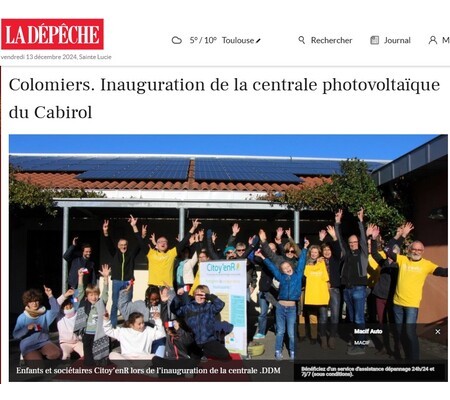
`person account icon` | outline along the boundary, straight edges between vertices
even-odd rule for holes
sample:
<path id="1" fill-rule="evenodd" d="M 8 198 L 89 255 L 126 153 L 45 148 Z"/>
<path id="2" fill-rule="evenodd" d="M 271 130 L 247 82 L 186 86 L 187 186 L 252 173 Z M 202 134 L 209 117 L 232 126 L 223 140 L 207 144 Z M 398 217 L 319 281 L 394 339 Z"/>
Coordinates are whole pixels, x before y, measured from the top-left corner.
<path id="1" fill-rule="evenodd" d="M 379 36 L 371 36 L 370 40 L 370 44 L 373 45 L 378 45 L 379 43 Z"/>

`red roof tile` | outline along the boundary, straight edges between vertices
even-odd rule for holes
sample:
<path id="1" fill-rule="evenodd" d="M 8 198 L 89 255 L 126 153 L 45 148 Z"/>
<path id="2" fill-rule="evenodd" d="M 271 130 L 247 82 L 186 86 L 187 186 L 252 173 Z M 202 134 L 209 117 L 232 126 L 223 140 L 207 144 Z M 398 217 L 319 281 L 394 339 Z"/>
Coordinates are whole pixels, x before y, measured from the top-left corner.
<path id="1" fill-rule="evenodd" d="M 120 190 L 195 190 L 204 191 L 208 190 L 231 191 L 285 191 L 289 189 L 298 188 L 320 184 L 325 180 L 329 182 L 329 178 L 303 177 L 304 183 L 294 184 L 254 182 L 213 182 L 195 181 L 192 177 L 187 181 L 164 182 L 160 181 L 102 181 L 98 180 L 92 181 L 85 181 L 75 178 L 79 173 L 43 172 L 18 172 L 16 175 L 17 179 L 35 184 L 46 188 L 65 189 Z"/>

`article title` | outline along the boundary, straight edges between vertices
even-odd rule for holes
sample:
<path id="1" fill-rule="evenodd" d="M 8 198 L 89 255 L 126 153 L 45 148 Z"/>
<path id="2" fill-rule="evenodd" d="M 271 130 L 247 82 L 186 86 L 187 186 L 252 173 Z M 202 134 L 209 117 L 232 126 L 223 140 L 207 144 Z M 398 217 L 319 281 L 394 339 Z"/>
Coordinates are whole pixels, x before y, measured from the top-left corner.
<path id="1" fill-rule="evenodd" d="M 317 93 L 323 95 L 330 95 L 334 93 L 359 92 L 365 93 L 378 92 L 410 94 L 419 95 L 440 90 L 441 86 L 439 81 L 415 80 L 407 77 L 403 79 L 396 79 L 388 77 L 378 80 L 362 80 L 358 79 L 342 80 L 334 77 L 327 80 L 317 81 L 304 77 L 297 80 L 280 79 L 267 81 L 257 80 L 244 80 L 237 77 L 225 80 L 218 77 L 210 81 L 196 80 L 188 80 L 181 78 L 170 80 L 112 80 L 101 77 L 94 82 L 88 80 L 80 81 L 73 81 L 62 78 L 57 80 L 42 80 L 31 77 L 26 79 L 18 78 L 12 78 L 9 82 L 9 88 L 13 93 L 48 92 L 88 92 L 117 93 L 133 93 L 139 96 L 154 94 L 160 92 L 271 92 L 284 92 Z M 82 108 L 74 108 L 60 105 L 52 106 L 40 104 L 33 108 L 24 108 L 19 105 L 14 105 L 9 111 L 9 118 L 14 119 L 26 119 L 30 118 L 45 119 L 91 119 L 94 115 L 93 107 L 89 105 Z"/>

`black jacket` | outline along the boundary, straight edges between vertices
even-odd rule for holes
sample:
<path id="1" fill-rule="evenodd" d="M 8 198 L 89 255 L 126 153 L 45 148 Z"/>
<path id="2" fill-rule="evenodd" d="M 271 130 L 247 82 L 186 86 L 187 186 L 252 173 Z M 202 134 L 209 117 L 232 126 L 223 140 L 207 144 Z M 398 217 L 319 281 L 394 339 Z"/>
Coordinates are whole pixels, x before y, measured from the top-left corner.
<path id="1" fill-rule="evenodd" d="M 139 232 L 135 232 L 134 234 L 139 244 L 131 247 L 129 243 L 126 253 L 122 253 L 114 244 L 110 236 L 106 236 L 102 235 L 103 240 L 112 258 L 110 265 L 111 269 L 111 280 L 116 280 L 127 281 L 135 278 L 134 277 L 135 261 L 141 249 L 145 249 L 145 245 Z"/>
<path id="2" fill-rule="evenodd" d="M 83 275 L 83 284 L 85 288 L 89 284 L 95 285 L 97 281 L 97 277 L 95 269 L 95 265 L 93 261 L 84 258 L 81 253 L 75 245 L 71 245 L 64 254 L 63 257 L 69 264 L 70 266 L 68 277 L 68 285 L 70 288 L 77 289 L 78 285 L 78 270 L 81 268 L 85 268 L 89 271 Z"/>

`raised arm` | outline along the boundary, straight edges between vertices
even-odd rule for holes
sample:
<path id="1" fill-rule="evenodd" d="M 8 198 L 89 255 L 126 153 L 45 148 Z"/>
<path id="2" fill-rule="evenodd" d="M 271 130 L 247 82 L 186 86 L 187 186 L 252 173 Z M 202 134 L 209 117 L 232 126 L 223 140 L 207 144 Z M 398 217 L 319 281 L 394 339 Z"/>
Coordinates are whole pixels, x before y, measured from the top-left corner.
<path id="1" fill-rule="evenodd" d="M 110 255 L 113 256 L 115 255 L 117 250 L 115 247 L 109 234 L 109 220 L 104 220 L 103 227 L 102 225 L 103 234 L 102 236 L 105 243 L 107 249 Z"/>
<path id="2" fill-rule="evenodd" d="M 65 260 L 69 263 L 77 256 L 76 252 L 77 248 L 77 243 L 78 237 L 74 237 L 72 243 L 66 251 L 63 256 L 64 260 Z"/>
<path id="3" fill-rule="evenodd" d="M 230 246 L 232 247 L 236 247 L 237 237 L 238 232 L 239 234 L 240 228 L 238 223 L 236 223 L 232 225 L 232 232 L 228 239 L 226 246 L 226 247 Z"/>
<path id="4" fill-rule="evenodd" d="M 60 295 L 57 299 L 57 302 L 59 306 L 68 298 L 72 296 L 74 296 L 73 295 L 75 291 L 73 288 L 69 288 L 65 293 Z"/>
<path id="5" fill-rule="evenodd" d="M 255 256 L 261 258 L 266 266 L 276 279 L 279 281 L 282 279 L 282 274 L 278 267 L 268 258 L 265 257 L 261 249 L 260 249 L 255 252 Z"/>
<path id="6" fill-rule="evenodd" d="M 143 232 L 139 232 L 139 230 L 137 226 L 138 218 L 132 217 L 134 216 L 130 214 L 130 218 L 128 220 L 133 231 L 133 233 L 138 243 L 138 247 L 132 247 L 130 251 L 131 255 L 133 258 L 137 257 L 137 256 L 141 250 L 147 253 L 148 247 L 146 242 L 143 238 L 143 233 L 145 230 L 145 234 L 147 228 L 143 229 Z"/>
<path id="7" fill-rule="evenodd" d="M 272 251 L 267 241 L 267 237 L 265 231 L 261 229 L 260 228 L 259 235 L 261 246 L 261 254 L 263 254 L 265 258 L 269 258 L 273 264 L 277 266 L 281 265 L 282 262 L 286 261 L 283 257 L 278 255 Z"/>
<path id="8" fill-rule="evenodd" d="M 399 238 L 393 243 L 396 244 L 401 245 L 406 237 L 407 237 L 414 228 L 413 224 L 407 221 L 404 225 L 400 226 L 397 230 L 397 232 L 394 238 Z M 395 262 L 397 261 L 397 253 L 394 252 L 392 248 L 393 246 L 392 242 L 393 240 L 391 239 L 388 244 L 388 248 L 387 255 L 390 258 Z M 373 233 L 371 237 L 374 237 Z M 376 235 L 375 238 L 377 237 Z"/>
<path id="9" fill-rule="evenodd" d="M 276 244 L 282 246 L 282 238 L 284 231 L 285 230 L 281 227 L 278 227 L 276 231 L 276 235 L 274 240 Z"/>
<path id="10" fill-rule="evenodd" d="M 253 236 L 253 237 L 249 239 L 249 245 L 246 249 L 242 256 L 242 258 L 247 259 L 250 255 L 252 252 L 256 251 L 259 247 L 259 243 L 260 241 L 258 236 L 256 235 Z"/>
<path id="11" fill-rule="evenodd" d="M 358 217 L 359 237 L 359 244 L 362 252 L 367 256 L 368 256 L 368 246 L 367 242 L 366 231 L 364 228 L 363 220 L 364 218 L 364 209 L 362 208 L 358 211 L 357 215 Z"/>
<path id="12" fill-rule="evenodd" d="M 78 292 L 78 297 L 79 301 L 82 301 L 84 299 L 85 295 L 85 289 L 83 281 L 83 268 L 80 268 L 78 271 L 78 288 L 77 286 Z"/>
<path id="13" fill-rule="evenodd" d="M 339 242 L 337 238 L 336 231 L 335 227 L 328 225 L 326 228 L 326 232 L 329 234 L 332 239 L 332 240 L 330 244 L 332 252 L 332 258 L 336 260 L 340 260 L 341 258 L 341 248 Z"/>
<path id="14" fill-rule="evenodd" d="M 118 307 L 121 313 L 125 320 L 127 320 L 129 316 L 132 312 L 138 311 L 133 302 L 132 301 L 132 291 L 130 290 L 132 286 L 131 282 L 126 288 L 121 290 L 119 293 Z"/>
<path id="15" fill-rule="evenodd" d="M 342 256 L 346 256 L 347 249 L 342 237 L 341 224 L 342 219 L 343 211 L 344 210 L 340 209 L 335 213 L 335 230 L 336 236 L 340 246 Z"/>
<path id="16" fill-rule="evenodd" d="M 205 294 L 205 298 L 206 300 L 211 302 L 212 308 L 214 313 L 217 314 L 225 307 L 225 303 L 218 297 L 214 294 L 210 293 L 212 294 Z"/>
<path id="17" fill-rule="evenodd" d="M 48 310 L 45 314 L 45 319 L 48 326 L 48 328 L 51 324 L 59 314 L 60 312 L 60 306 L 57 301 L 53 295 L 52 290 L 44 285 L 44 291 L 48 298 L 50 306 L 50 310 Z"/>
<path id="18" fill-rule="evenodd" d="M 369 229 L 369 233 L 371 237 L 371 254 L 374 260 L 375 260 L 381 267 L 386 259 L 383 257 L 381 255 L 378 251 L 377 246 L 378 245 L 377 240 L 376 240 L 379 235 L 380 231 L 378 226 L 371 224 L 370 223 Z"/>
<path id="19" fill-rule="evenodd" d="M 103 263 L 102 268 L 99 272 L 102 277 L 103 275 L 104 280 L 103 285 L 103 289 L 101 295 L 101 300 L 102 300 L 104 304 L 106 304 L 108 300 L 109 279 L 109 278 L 111 270 L 108 264 L 104 264 Z"/>
<path id="20" fill-rule="evenodd" d="M 196 219 L 192 221 L 192 225 L 190 229 L 185 235 L 183 239 L 178 243 L 176 247 L 177 253 L 180 257 L 185 247 L 188 247 L 190 238 L 201 224 L 201 222 L 197 219 Z"/>
<path id="21" fill-rule="evenodd" d="M 213 238 L 214 232 L 213 232 L 209 229 L 208 228 L 206 236 L 207 238 L 207 249 L 209 257 L 213 260 L 218 260 L 222 258 L 216 251 L 213 244 Z"/>

